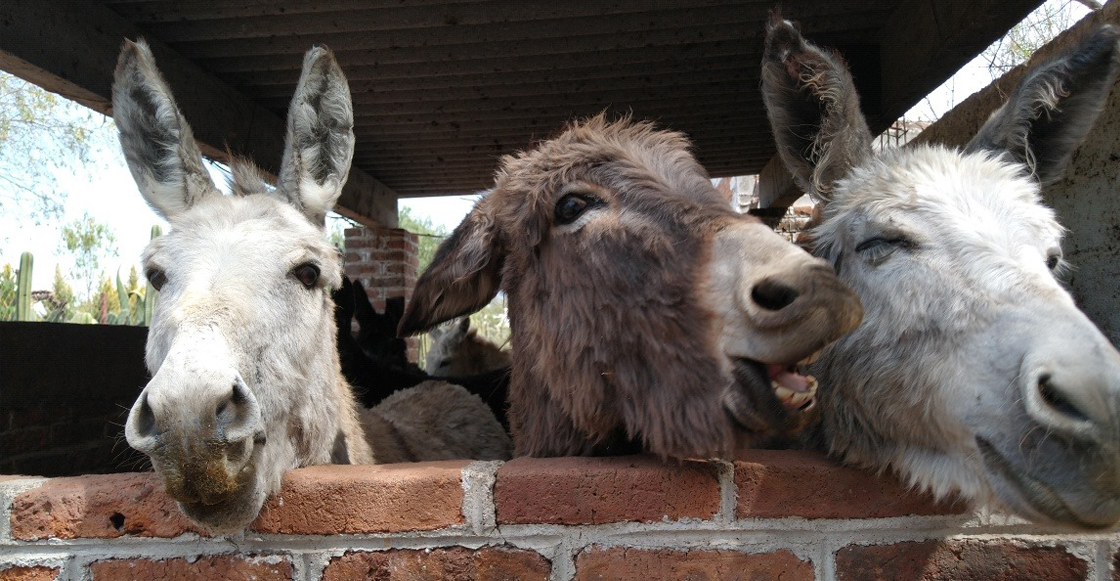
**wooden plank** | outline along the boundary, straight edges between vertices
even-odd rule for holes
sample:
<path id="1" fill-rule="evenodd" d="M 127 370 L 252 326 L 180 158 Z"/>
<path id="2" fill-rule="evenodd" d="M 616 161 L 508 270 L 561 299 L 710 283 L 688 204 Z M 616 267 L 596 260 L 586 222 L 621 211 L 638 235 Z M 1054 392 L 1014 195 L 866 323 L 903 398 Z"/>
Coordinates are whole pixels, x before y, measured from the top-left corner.
<path id="1" fill-rule="evenodd" d="M 883 28 L 881 39 L 882 48 L 882 114 L 868 120 L 874 134 L 884 130 L 932 90 L 951 76 L 965 64 L 1041 4 L 1041 0 L 904 0 Z"/>
<path id="2" fill-rule="evenodd" d="M 782 212 L 805 193 L 795 183 L 792 176 L 785 167 L 778 155 L 773 155 L 759 174 L 759 207 L 763 209 L 771 209 Z"/>
<path id="3" fill-rule="evenodd" d="M 106 114 L 111 114 L 110 88 L 120 46 L 125 38 L 136 39 L 141 32 L 102 5 L 76 0 L 5 0 L 0 6 L 0 20 L 4 25 L 0 40 L 0 68 Z M 159 42 L 150 42 L 159 66 L 175 93 L 175 97 L 207 157 L 227 161 L 226 151 L 253 159 L 272 175 L 278 170 L 285 131 L 284 120 L 249 99 Z M 360 170 L 353 170 L 338 205 L 361 222 L 396 226 L 396 193 Z"/>

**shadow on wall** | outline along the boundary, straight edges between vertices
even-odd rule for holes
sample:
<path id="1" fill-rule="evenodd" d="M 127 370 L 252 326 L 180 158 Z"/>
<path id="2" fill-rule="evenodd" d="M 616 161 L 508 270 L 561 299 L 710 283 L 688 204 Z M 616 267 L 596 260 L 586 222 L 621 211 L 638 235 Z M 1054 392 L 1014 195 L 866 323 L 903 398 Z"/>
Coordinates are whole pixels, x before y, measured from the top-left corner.
<path id="1" fill-rule="evenodd" d="M 143 359 L 147 328 L 139 327 L 42 323 L 0 322 L 0 455 L 0 474 L 24 474 L 56 476 L 134 471 L 148 468 L 147 461 L 124 442 L 123 427 L 129 408 L 149 378 Z"/>

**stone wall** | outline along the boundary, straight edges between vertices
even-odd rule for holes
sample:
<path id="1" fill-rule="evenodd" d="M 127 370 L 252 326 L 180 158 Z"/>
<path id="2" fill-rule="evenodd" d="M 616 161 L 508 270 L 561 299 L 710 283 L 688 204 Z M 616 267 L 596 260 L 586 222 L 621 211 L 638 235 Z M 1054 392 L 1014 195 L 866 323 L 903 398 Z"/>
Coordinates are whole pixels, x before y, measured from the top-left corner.
<path id="1" fill-rule="evenodd" d="M 426 580 L 676 580 L 683 579 L 921 581 L 972 579 L 1017 581 L 1112 580 L 1120 578 L 1117 562 L 1120 536 L 1114 533 L 1063 534 L 1010 517 L 972 514 L 954 503 L 935 503 L 924 495 L 908 492 L 894 480 L 839 466 L 810 453 L 757 451 L 736 462 L 697 461 L 666 465 L 647 457 L 518 459 L 506 463 L 454 461 L 362 467 L 322 466 L 289 472 L 278 497 L 271 499 L 249 531 L 235 539 L 211 538 L 190 527 L 151 474 L 124 474 L 51 479 L 0 476 L 0 580 L 84 580 L 243 579 L 318 581 L 349 579 Z"/>

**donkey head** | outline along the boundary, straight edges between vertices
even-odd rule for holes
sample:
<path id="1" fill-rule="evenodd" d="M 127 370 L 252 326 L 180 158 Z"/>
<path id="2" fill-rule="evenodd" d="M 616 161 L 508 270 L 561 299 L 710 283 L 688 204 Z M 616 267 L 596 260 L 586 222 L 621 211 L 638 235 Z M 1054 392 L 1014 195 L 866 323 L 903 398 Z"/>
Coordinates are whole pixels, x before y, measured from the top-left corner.
<path id="1" fill-rule="evenodd" d="M 654 130 L 650 123 L 608 122 L 601 117 L 570 126 L 563 134 L 531 151 L 504 160 L 493 188 L 445 241 L 418 283 L 401 325 L 401 333 L 413 333 L 481 308 L 502 288 L 508 296 L 513 348 L 509 417 L 518 453 L 534 455 L 609 453 L 633 442 L 660 456 L 686 457 L 729 452 L 742 426 L 760 432 L 783 424 L 788 415 L 773 391 L 777 385 L 796 408 L 811 399 L 805 379 L 787 369 L 858 324 L 861 310 L 851 291 L 841 285 L 826 264 L 795 247 L 755 219 L 731 212 L 691 153 L 683 134 Z"/>
<path id="2" fill-rule="evenodd" d="M 1085 527 L 1105 527 L 1120 519 L 1120 355 L 1075 305 L 1054 274 L 1061 268 L 1061 227 L 1040 199 L 1040 185 L 1057 179 L 1102 107 L 1118 68 L 1117 29 L 1099 28 L 1070 54 L 1029 71 L 1003 108 L 996 112 L 964 151 L 919 145 L 874 157 L 851 77 L 838 59 L 805 41 L 791 23 L 775 19 L 770 24 L 763 66 L 763 91 L 781 157 L 801 185 L 824 204 L 823 223 L 812 232 L 816 254 L 827 259 L 860 296 L 867 314 L 861 327 L 826 350 L 813 370 L 820 375 L 825 432 L 833 451 L 854 463 L 893 469 L 940 496 L 955 493 L 980 502 L 996 498 L 1023 516 Z"/>
<path id="3" fill-rule="evenodd" d="M 161 292 L 146 346 L 146 362 L 152 377 L 130 411 L 125 430 L 128 444 L 150 457 L 167 490 L 188 517 L 214 533 L 241 529 L 255 517 L 266 497 L 278 489 L 282 473 L 290 468 L 329 461 L 370 461 L 369 448 L 361 438 L 351 397 L 339 378 L 329 289 L 340 284 L 342 262 L 324 235 L 324 216 L 338 198 L 347 175 L 354 144 L 349 88 L 330 52 L 320 47 L 309 51 L 291 108 L 279 185 L 267 189 L 256 170 L 246 165 L 235 166 L 235 196 L 222 196 L 208 177 L 198 147 L 145 43 L 124 43 L 112 86 L 114 112 L 127 162 L 145 200 L 172 224 L 172 232 L 151 242 L 143 257 L 147 279 Z"/>

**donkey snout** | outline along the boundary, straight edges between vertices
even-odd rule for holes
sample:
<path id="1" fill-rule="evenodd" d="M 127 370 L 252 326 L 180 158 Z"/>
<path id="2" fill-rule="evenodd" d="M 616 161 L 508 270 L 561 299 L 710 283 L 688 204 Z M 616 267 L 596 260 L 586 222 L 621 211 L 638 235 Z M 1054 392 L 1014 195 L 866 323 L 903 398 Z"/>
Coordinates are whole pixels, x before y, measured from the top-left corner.
<path id="1" fill-rule="evenodd" d="M 1080 361 L 1068 361 L 1060 356 L 1023 374 L 1021 388 L 1027 411 L 1034 421 L 1047 428 L 1048 432 L 1081 440 L 1094 441 L 1112 448 L 1120 448 L 1120 428 L 1117 419 L 1120 408 L 1120 357 L 1084 358 Z"/>
<path id="2" fill-rule="evenodd" d="M 233 478 L 248 462 L 254 448 L 264 443 L 264 428 L 259 404 L 240 376 L 233 372 L 202 373 L 195 370 L 182 380 L 173 379 L 161 369 L 133 404 L 125 428 L 126 439 L 130 446 L 149 455 L 157 466 L 173 467 L 176 472 L 188 473 L 196 469 L 198 464 L 220 466 Z"/>

